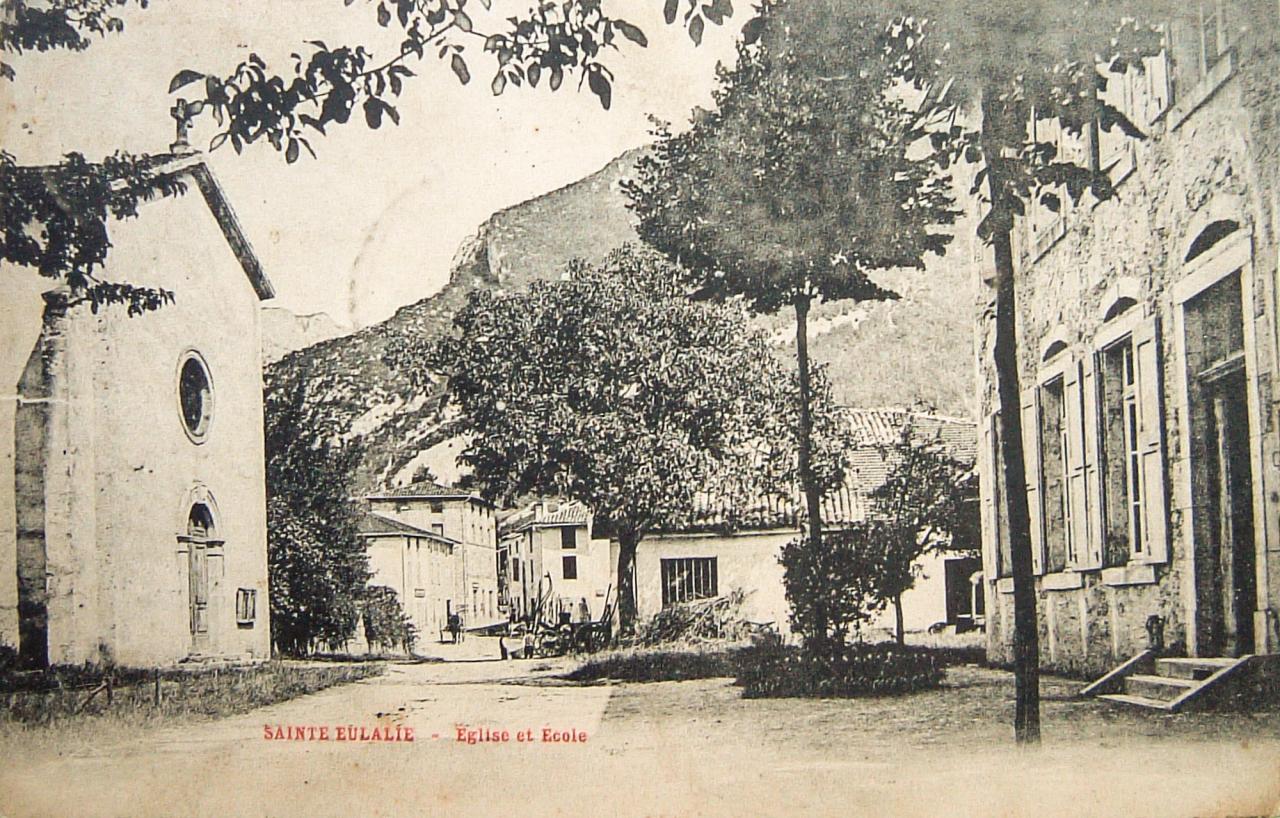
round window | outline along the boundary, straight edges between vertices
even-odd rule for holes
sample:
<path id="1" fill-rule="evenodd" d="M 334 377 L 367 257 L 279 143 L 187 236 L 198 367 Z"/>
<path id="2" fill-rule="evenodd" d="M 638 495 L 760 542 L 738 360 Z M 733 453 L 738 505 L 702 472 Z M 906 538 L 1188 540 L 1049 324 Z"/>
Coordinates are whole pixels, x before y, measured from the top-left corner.
<path id="1" fill-rule="evenodd" d="M 212 388 L 208 370 L 203 360 L 197 353 L 192 352 L 184 356 L 179 371 L 179 400 L 182 419 L 185 429 L 193 441 L 200 442 L 206 437 L 212 412 Z"/>

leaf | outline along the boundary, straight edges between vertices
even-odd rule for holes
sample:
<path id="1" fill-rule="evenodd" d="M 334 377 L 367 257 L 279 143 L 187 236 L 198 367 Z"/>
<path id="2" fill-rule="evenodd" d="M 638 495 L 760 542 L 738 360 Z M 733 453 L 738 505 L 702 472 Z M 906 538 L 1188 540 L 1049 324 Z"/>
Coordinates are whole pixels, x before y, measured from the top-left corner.
<path id="1" fill-rule="evenodd" d="M 462 84 L 467 84 L 470 80 L 470 75 L 466 63 L 460 54 L 454 53 L 451 59 L 451 68 Z"/>
<path id="2" fill-rule="evenodd" d="M 365 102 L 363 106 L 368 126 L 372 129 L 378 129 L 382 123 L 383 103 L 375 97 L 369 97 Z"/>
<path id="3" fill-rule="evenodd" d="M 459 30 L 469 33 L 473 30 L 472 22 L 470 18 L 464 11 L 458 9 L 454 11 L 454 21 Z"/>
<path id="4" fill-rule="evenodd" d="M 700 45 L 704 30 L 705 25 L 701 17 L 696 17 L 689 23 L 688 32 L 690 38 L 696 45 Z"/>
<path id="5" fill-rule="evenodd" d="M 500 72 L 494 78 L 491 84 L 491 90 L 494 96 L 501 95 L 506 86 L 507 80 L 506 76 Z"/>
<path id="6" fill-rule="evenodd" d="M 209 149 L 211 152 L 218 149 L 221 145 L 225 143 L 228 137 L 228 132 L 221 132 L 223 133 L 216 134 L 211 141 Z"/>
<path id="7" fill-rule="evenodd" d="M 291 164 L 297 161 L 299 157 L 300 148 L 297 140 L 290 138 L 285 154 L 287 163 Z"/>
<path id="8" fill-rule="evenodd" d="M 609 110 L 611 105 L 611 86 L 608 80 L 598 68 L 588 72 L 588 83 L 590 90 L 598 96 L 602 106 L 605 110 Z"/>
<path id="9" fill-rule="evenodd" d="M 538 84 L 541 73 L 541 66 L 535 62 L 529 68 L 527 74 L 528 80 L 531 86 L 536 88 Z"/>
<path id="10" fill-rule="evenodd" d="M 554 65 L 551 70 L 550 87 L 552 91 L 556 91 L 561 86 L 563 79 L 563 69 L 558 65 Z"/>
<path id="11" fill-rule="evenodd" d="M 678 4 L 679 0 L 666 0 L 664 7 L 664 16 L 667 24 L 670 25 L 675 21 L 678 11 Z"/>
<path id="12" fill-rule="evenodd" d="M 625 38 L 642 47 L 647 47 L 648 43 L 646 36 L 640 28 L 623 20 L 616 20 L 615 25 Z"/>
<path id="13" fill-rule="evenodd" d="M 392 16 L 384 3 L 379 3 L 377 10 L 377 20 L 379 25 L 383 27 L 388 26 Z"/>
<path id="14" fill-rule="evenodd" d="M 185 86 L 197 81 L 205 78 L 205 74 L 188 69 L 183 69 L 176 74 L 170 81 L 168 92 L 172 93 Z"/>
<path id="15" fill-rule="evenodd" d="M 757 16 L 748 21 L 744 26 L 742 30 L 743 42 L 746 45 L 751 45 L 758 41 L 763 31 L 765 23 L 765 18 Z"/>

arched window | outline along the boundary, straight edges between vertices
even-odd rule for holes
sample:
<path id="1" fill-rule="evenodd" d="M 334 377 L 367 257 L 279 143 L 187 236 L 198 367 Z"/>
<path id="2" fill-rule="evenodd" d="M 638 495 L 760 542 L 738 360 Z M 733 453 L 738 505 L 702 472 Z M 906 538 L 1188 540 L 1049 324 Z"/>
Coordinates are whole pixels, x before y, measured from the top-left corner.
<path id="1" fill-rule="evenodd" d="M 1183 262 L 1189 262 L 1206 252 L 1227 236 L 1239 229 L 1240 225 L 1237 221 L 1226 219 L 1213 222 L 1205 227 L 1191 244 Z"/>
<path id="2" fill-rule="evenodd" d="M 194 539 L 206 540 L 214 538 L 216 533 L 212 514 L 208 506 L 202 503 L 196 503 L 191 508 L 188 520 L 187 531 L 188 536 Z"/>

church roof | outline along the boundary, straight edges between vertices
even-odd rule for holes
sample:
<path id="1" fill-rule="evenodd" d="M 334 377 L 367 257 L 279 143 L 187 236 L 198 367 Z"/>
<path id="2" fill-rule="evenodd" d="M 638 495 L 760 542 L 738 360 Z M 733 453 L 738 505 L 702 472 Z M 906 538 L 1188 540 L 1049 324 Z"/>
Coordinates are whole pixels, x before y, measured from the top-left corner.
<path id="1" fill-rule="evenodd" d="M 154 167 L 155 172 L 162 176 L 190 176 L 195 183 L 229 246 L 260 300 L 267 300 L 275 297 L 274 288 L 267 276 L 221 186 L 205 162 L 201 153 L 193 151 L 189 153 L 172 153 L 158 154 L 153 157 L 158 163 Z M 41 174 L 49 182 L 49 175 L 57 166 L 25 168 L 30 172 Z M 114 184 L 123 184 L 117 180 Z"/>

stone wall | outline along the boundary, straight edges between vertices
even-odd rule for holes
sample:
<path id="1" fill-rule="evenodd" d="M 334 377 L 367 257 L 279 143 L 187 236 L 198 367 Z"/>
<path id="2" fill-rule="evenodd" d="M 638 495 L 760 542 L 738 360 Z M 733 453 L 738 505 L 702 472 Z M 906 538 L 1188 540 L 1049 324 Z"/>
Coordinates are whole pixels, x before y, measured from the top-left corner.
<path id="1" fill-rule="evenodd" d="M 1204 227 L 1220 219 L 1233 219 L 1252 240 L 1252 326 L 1254 355 L 1248 362 L 1249 388 L 1255 390 L 1260 413 L 1253 443 L 1262 507 L 1255 507 L 1262 552 L 1270 563 L 1269 575 L 1278 578 L 1275 486 L 1279 484 L 1272 376 L 1275 358 L 1275 179 L 1258 174 L 1257 150 L 1238 75 L 1229 77 L 1214 88 L 1181 89 L 1173 107 L 1149 126 L 1149 139 L 1135 144 L 1131 171 L 1118 175 L 1117 198 L 1099 204 L 1087 198 L 1067 209 L 1065 234 L 1039 253 L 1025 232 L 1017 243 L 1020 387 L 1035 385 L 1047 344 L 1056 339 L 1077 355 L 1091 351 L 1105 311 L 1119 291 L 1130 294 L 1143 315 L 1158 317 L 1163 354 L 1161 377 L 1169 548 L 1168 560 L 1145 573 L 1086 570 L 1071 578 L 1037 578 L 1041 658 L 1046 667 L 1096 674 L 1147 646 L 1147 617 L 1157 615 L 1165 619 L 1165 640 L 1173 650 L 1195 651 L 1195 588 L 1188 569 L 1194 562 L 1194 538 L 1187 524 L 1191 481 L 1184 384 L 1185 357 L 1177 326 L 1172 288 L 1185 274 L 1183 262 L 1190 244 Z M 1011 662 L 1012 601 L 1010 580 L 995 578 L 987 571 L 988 651 L 993 662 Z M 979 388 L 983 417 L 988 418 L 995 405 L 990 353 L 990 314 L 979 330 Z M 988 569 L 994 564 L 992 531 L 984 532 Z M 1278 605 L 1275 589 L 1259 603 L 1274 609 Z"/>

